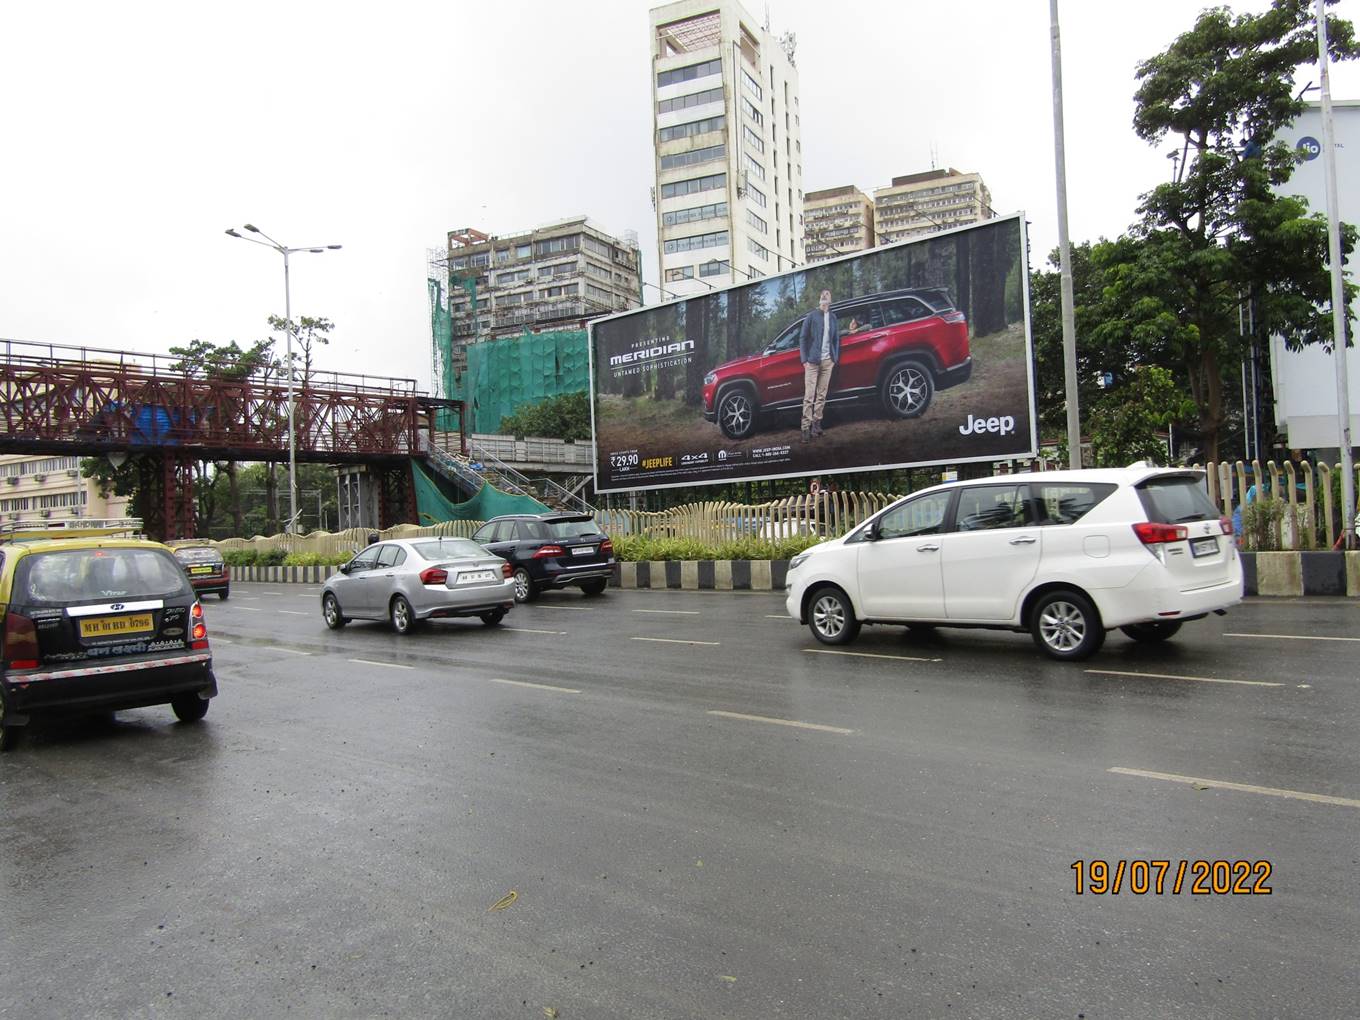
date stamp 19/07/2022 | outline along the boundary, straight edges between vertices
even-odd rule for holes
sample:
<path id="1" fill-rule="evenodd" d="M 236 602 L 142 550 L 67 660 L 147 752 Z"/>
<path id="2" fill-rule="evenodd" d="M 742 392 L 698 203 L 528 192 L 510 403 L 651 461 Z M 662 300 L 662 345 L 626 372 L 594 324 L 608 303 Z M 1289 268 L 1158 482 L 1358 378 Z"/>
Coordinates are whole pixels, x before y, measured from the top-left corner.
<path id="1" fill-rule="evenodd" d="M 1272 889 L 1268 883 L 1273 869 L 1269 860 L 1185 859 L 1176 860 L 1164 859 L 1075 860 L 1070 866 L 1075 875 L 1075 893 L 1096 895 L 1128 893 L 1139 896 L 1148 894 L 1233 895 L 1272 895 Z"/>

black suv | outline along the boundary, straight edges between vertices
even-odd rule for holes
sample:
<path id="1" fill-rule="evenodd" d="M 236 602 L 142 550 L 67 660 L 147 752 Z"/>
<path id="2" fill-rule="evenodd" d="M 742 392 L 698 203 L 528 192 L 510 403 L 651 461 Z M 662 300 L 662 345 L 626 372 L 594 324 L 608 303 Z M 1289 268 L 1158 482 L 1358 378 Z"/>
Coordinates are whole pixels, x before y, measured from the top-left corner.
<path id="1" fill-rule="evenodd" d="M 553 512 L 536 515 L 510 515 L 495 518 L 484 525 L 473 535 L 473 540 L 512 565 L 516 602 L 531 602 L 542 590 L 578 586 L 587 595 L 598 595 L 604 592 L 612 575 L 614 562 L 612 542 L 599 528 L 590 514 Z"/>

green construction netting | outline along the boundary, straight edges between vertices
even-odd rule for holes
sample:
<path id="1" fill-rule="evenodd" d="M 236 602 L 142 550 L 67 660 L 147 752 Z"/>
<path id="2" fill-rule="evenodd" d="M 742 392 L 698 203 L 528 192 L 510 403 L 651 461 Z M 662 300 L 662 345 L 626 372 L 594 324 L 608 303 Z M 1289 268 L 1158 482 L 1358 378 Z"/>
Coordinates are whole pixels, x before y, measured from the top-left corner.
<path id="1" fill-rule="evenodd" d="M 467 369 L 455 369 L 441 344 L 441 327 L 449 329 L 447 323 L 440 324 L 437 314 L 434 326 L 437 365 L 442 360 L 444 397 L 463 400 L 467 407 L 468 432 L 493 433 L 499 432 L 502 419 L 512 414 L 521 406 L 535 404 L 549 398 L 589 390 L 589 362 L 586 330 L 567 330 L 532 334 L 466 344 Z"/>
<path id="2" fill-rule="evenodd" d="M 503 514 L 546 512 L 548 507 L 530 497 L 510 494 L 485 483 L 475 495 L 465 502 L 453 503 L 440 490 L 437 484 L 417 462 L 412 465 L 419 521 L 420 525 L 430 525 L 453 520 L 469 520 L 484 521 Z"/>

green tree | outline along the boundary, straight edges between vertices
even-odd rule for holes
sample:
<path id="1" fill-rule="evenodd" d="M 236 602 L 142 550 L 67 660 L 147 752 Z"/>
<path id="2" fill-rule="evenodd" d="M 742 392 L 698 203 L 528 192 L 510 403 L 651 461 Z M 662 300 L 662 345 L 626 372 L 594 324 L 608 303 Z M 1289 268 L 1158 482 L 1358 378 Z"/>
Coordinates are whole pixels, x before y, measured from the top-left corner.
<path id="1" fill-rule="evenodd" d="M 1145 365 L 1134 369 L 1125 384 L 1103 395 L 1090 406 L 1086 421 L 1096 467 L 1119 467 L 1140 460 L 1163 463 L 1167 458 L 1167 444 L 1155 433 L 1195 413 L 1195 404 L 1177 385 L 1170 371 L 1154 365 Z"/>
<path id="2" fill-rule="evenodd" d="M 335 327 L 331 321 L 323 317 L 316 318 L 304 316 L 295 321 L 272 315 L 267 318 L 271 328 L 286 335 L 291 335 L 293 349 L 291 353 L 294 369 L 294 377 L 303 386 L 309 385 L 311 376 L 315 348 L 330 344 L 329 332 Z"/>
<path id="3" fill-rule="evenodd" d="M 1312 4 L 1305 0 L 1275 0 L 1264 13 L 1235 15 L 1227 8 L 1210 8 L 1164 52 L 1139 65 L 1134 128 L 1139 137 L 1158 147 L 1173 137 L 1182 154 L 1177 177 L 1143 195 L 1135 228 L 1092 259 L 1106 272 L 1104 299 L 1121 313 L 1105 317 L 1096 331 L 1097 342 L 1140 352 L 1139 361 L 1165 361 L 1184 380 L 1196 406 L 1197 432 L 1205 459 L 1217 459 L 1228 412 L 1227 378 L 1236 373 L 1247 343 L 1239 332 L 1239 307 L 1250 299 L 1258 326 L 1265 334 L 1280 334 L 1291 348 L 1331 339 L 1325 218 L 1310 214 L 1304 200 L 1279 195 L 1299 159 L 1279 137 L 1305 107 L 1296 95 L 1295 73 L 1318 59 Z M 1328 18 L 1330 56 L 1338 61 L 1359 56 L 1350 22 Z M 1343 251 L 1354 248 L 1355 231 L 1344 228 Z"/>
<path id="4" fill-rule="evenodd" d="M 522 440 L 527 436 L 560 438 L 569 441 L 589 440 L 591 436 L 591 418 L 589 394 L 583 391 L 548 398 L 540 403 L 522 405 L 511 415 L 501 419 L 500 430 Z"/>

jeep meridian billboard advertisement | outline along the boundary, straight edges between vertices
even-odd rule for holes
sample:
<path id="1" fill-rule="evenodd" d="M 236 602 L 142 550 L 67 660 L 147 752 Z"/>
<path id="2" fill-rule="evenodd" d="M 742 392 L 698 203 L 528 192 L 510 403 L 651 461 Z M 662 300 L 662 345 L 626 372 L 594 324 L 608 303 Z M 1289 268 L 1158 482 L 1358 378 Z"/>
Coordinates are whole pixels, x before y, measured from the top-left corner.
<path id="1" fill-rule="evenodd" d="M 1016 214 L 678 301 L 595 320 L 589 327 L 597 491 L 616 491 L 1034 456 L 1036 449 L 1023 214 Z"/>

